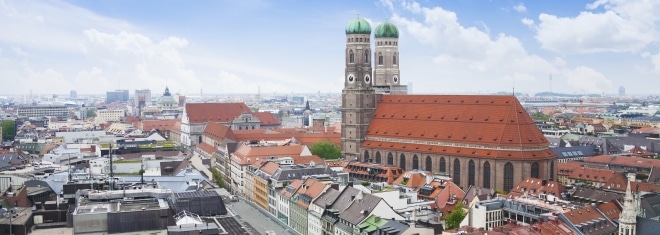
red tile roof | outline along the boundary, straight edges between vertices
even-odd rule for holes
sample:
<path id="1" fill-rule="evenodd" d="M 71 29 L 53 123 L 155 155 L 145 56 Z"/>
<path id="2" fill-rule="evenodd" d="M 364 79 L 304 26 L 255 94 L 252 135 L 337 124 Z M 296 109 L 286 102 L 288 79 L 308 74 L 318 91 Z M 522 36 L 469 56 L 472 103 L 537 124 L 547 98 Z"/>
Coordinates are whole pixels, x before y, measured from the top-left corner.
<path id="1" fill-rule="evenodd" d="M 279 164 L 272 162 L 267 162 L 261 166 L 260 170 L 270 175 L 273 175 L 279 168 Z"/>
<path id="2" fill-rule="evenodd" d="M 230 127 L 226 126 L 225 125 L 212 122 L 211 122 L 206 125 L 204 132 L 204 136 L 210 137 L 217 140 L 222 140 L 227 139 L 236 141 L 237 139 Z"/>
<path id="3" fill-rule="evenodd" d="M 442 154 L 463 155 L 478 156 L 490 158 L 521 159 L 549 159 L 557 156 L 548 148 L 549 143 L 522 106 L 514 96 L 456 95 L 383 95 L 377 108 L 366 135 L 371 140 L 365 141 L 363 146 L 375 148 L 379 144 L 385 148 L 391 148 L 403 151 L 414 149 L 420 151 Z M 470 149 L 466 147 L 448 147 L 433 145 L 420 145 L 375 141 L 374 138 L 389 138 L 416 141 L 428 141 L 453 144 L 475 145 L 493 147 L 532 147 L 539 150 L 527 151 L 484 149 Z"/>
<path id="4" fill-rule="evenodd" d="M 523 195 L 526 191 L 530 195 L 538 195 L 542 193 L 549 195 L 551 194 L 555 196 L 560 197 L 561 193 L 566 191 L 565 187 L 556 181 L 544 180 L 539 179 L 530 177 L 522 181 L 516 186 L 512 189 L 509 195 L 513 197 L 517 197 Z"/>
<path id="5" fill-rule="evenodd" d="M 286 129 L 266 129 L 244 130 L 232 130 L 238 141 L 260 140 L 264 140 L 268 141 L 289 139 L 294 138 L 303 145 L 310 145 L 318 142 L 329 141 L 337 145 L 340 145 L 341 135 L 342 134 L 331 131 L 326 132 L 308 131 L 304 129 L 284 128 Z"/>
<path id="6" fill-rule="evenodd" d="M 213 154 L 215 152 L 215 148 L 212 146 L 206 143 L 201 143 L 197 145 L 197 149 L 198 148 L 205 152 L 209 154 Z"/>
<path id="7" fill-rule="evenodd" d="M 619 216 L 621 212 L 621 207 L 620 209 L 615 201 L 611 201 L 606 203 L 600 204 L 597 207 L 608 219 L 613 220 L 618 220 Z"/>
<path id="8" fill-rule="evenodd" d="M 292 157 L 294 161 L 298 160 L 300 164 L 307 164 L 313 161 L 318 164 L 323 164 L 323 160 L 319 157 L 314 155 L 306 155 L 302 157 L 297 157 L 302 155 L 306 146 L 302 145 L 276 146 L 259 146 L 257 147 L 244 144 L 239 146 L 237 150 L 232 155 L 231 159 L 236 162 L 242 165 L 251 164 L 257 161 L 272 157 Z"/>
<path id="9" fill-rule="evenodd" d="M 269 112 L 253 112 L 252 114 L 257 117 L 260 121 L 260 124 L 263 126 L 276 126 L 281 124 L 281 122 L 277 119 L 275 115 Z"/>
<path id="10" fill-rule="evenodd" d="M 230 122 L 243 113 L 251 113 L 251 111 L 246 104 L 242 103 L 186 103 L 185 107 L 185 111 L 189 119 L 190 123 L 220 122 Z"/>
<path id="11" fill-rule="evenodd" d="M 310 177 L 305 180 L 300 188 L 296 193 L 298 194 L 310 196 L 308 198 L 315 199 L 323 192 L 327 185 Z M 303 208 L 307 209 L 309 205 L 309 204 L 303 202 L 303 198 L 298 196 L 298 200 L 297 199 L 296 203 Z"/>
<path id="12" fill-rule="evenodd" d="M 412 171 L 410 171 L 406 172 L 397 178 L 392 184 L 394 185 L 405 186 L 413 189 L 416 191 L 420 188 L 426 184 L 427 177 L 428 177 L 432 176 L 430 172 Z M 405 183 L 404 181 L 405 178 Z"/>
<path id="13" fill-rule="evenodd" d="M 141 130 L 146 131 L 150 131 L 154 129 L 157 129 L 161 131 L 169 131 L 173 129 L 176 125 L 177 122 L 181 122 L 178 120 L 175 119 L 171 120 L 145 120 L 141 121 L 140 128 Z"/>
<path id="14" fill-rule="evenodd" d="M 600 156 L 595 156 L 583 159 L 585 163 L 595 163 L 607 165 L 625 166 L 632 167 L 647 168 L 656 167 L 660 167 L 660 159 L 654 159 L 635 157 L 621 156 L 599 155 Z"/>

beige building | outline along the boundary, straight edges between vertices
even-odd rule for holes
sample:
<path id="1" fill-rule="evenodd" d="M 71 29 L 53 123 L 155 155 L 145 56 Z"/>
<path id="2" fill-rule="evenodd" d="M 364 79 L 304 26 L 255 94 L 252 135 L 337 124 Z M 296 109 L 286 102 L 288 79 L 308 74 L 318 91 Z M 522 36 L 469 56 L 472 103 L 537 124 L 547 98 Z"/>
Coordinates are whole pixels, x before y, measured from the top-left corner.
<path id="1" fill-rule="evenodd" d="M 103 110 L 97 110 L 95 119 L 94 119 L 96 124 L 106 123 L 113 122 L 120 122 L 125 116 L 125 110 L 121 109 L 105 109 Z"/>

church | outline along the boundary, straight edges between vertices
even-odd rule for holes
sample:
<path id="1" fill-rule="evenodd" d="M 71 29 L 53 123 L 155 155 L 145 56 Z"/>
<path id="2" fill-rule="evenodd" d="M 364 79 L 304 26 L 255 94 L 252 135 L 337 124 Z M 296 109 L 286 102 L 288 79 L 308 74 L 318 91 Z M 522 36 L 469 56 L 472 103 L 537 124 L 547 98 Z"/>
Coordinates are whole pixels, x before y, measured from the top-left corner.
<path id="1" fill-rule="evenodd" d="M 393 23 L 385 22 L 375 28 L 373 45 L 376 49 L 372 51 L 371 25 L 364 19 L 358 17 L 349 21 L 346 27 L 345 74 L 342 102 L 341 147 L 343 157 L 348 160 L 398 166 L 406 170 L 421 170 L 451 177 L 454 182 L 464 188 L 475 186 L 509 191 L 519 182 L 526 178 L 531 177 L 548 180 L 556 179 L 556 155 L 549 149 L 549 143 L 515 96 L 475 95 L 408 95 L 406 86 L 401 84 L 400 57 L 398 49 L 398 29 Z"/>

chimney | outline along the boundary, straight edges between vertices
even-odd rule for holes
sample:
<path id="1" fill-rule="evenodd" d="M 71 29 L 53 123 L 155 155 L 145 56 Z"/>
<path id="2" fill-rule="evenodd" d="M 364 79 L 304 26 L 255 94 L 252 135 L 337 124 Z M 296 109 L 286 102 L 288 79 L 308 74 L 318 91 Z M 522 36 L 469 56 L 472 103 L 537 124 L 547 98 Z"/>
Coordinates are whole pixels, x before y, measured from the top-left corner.
<path id="1" fill-rule="evenodd" d="M 339 184 L 337 183 L 332 183 L 330 186 L 330 188 L 332 188 L 336 190 L 339 190 Z"/>

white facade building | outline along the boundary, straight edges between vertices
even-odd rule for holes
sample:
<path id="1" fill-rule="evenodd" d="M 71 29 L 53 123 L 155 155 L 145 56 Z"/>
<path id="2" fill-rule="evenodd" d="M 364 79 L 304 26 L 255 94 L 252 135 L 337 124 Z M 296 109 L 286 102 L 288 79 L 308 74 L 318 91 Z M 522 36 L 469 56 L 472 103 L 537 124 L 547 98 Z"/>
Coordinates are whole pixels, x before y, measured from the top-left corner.
<path id="1" fill-rule="evenodd" d="M 96 112 L 95 123 L 100 124 L 100 123 L 117 122 L 121 121 L 122 118 L 125 117 L 125 110 L 115 109 L 117 110 L 97 110 Z"/>

